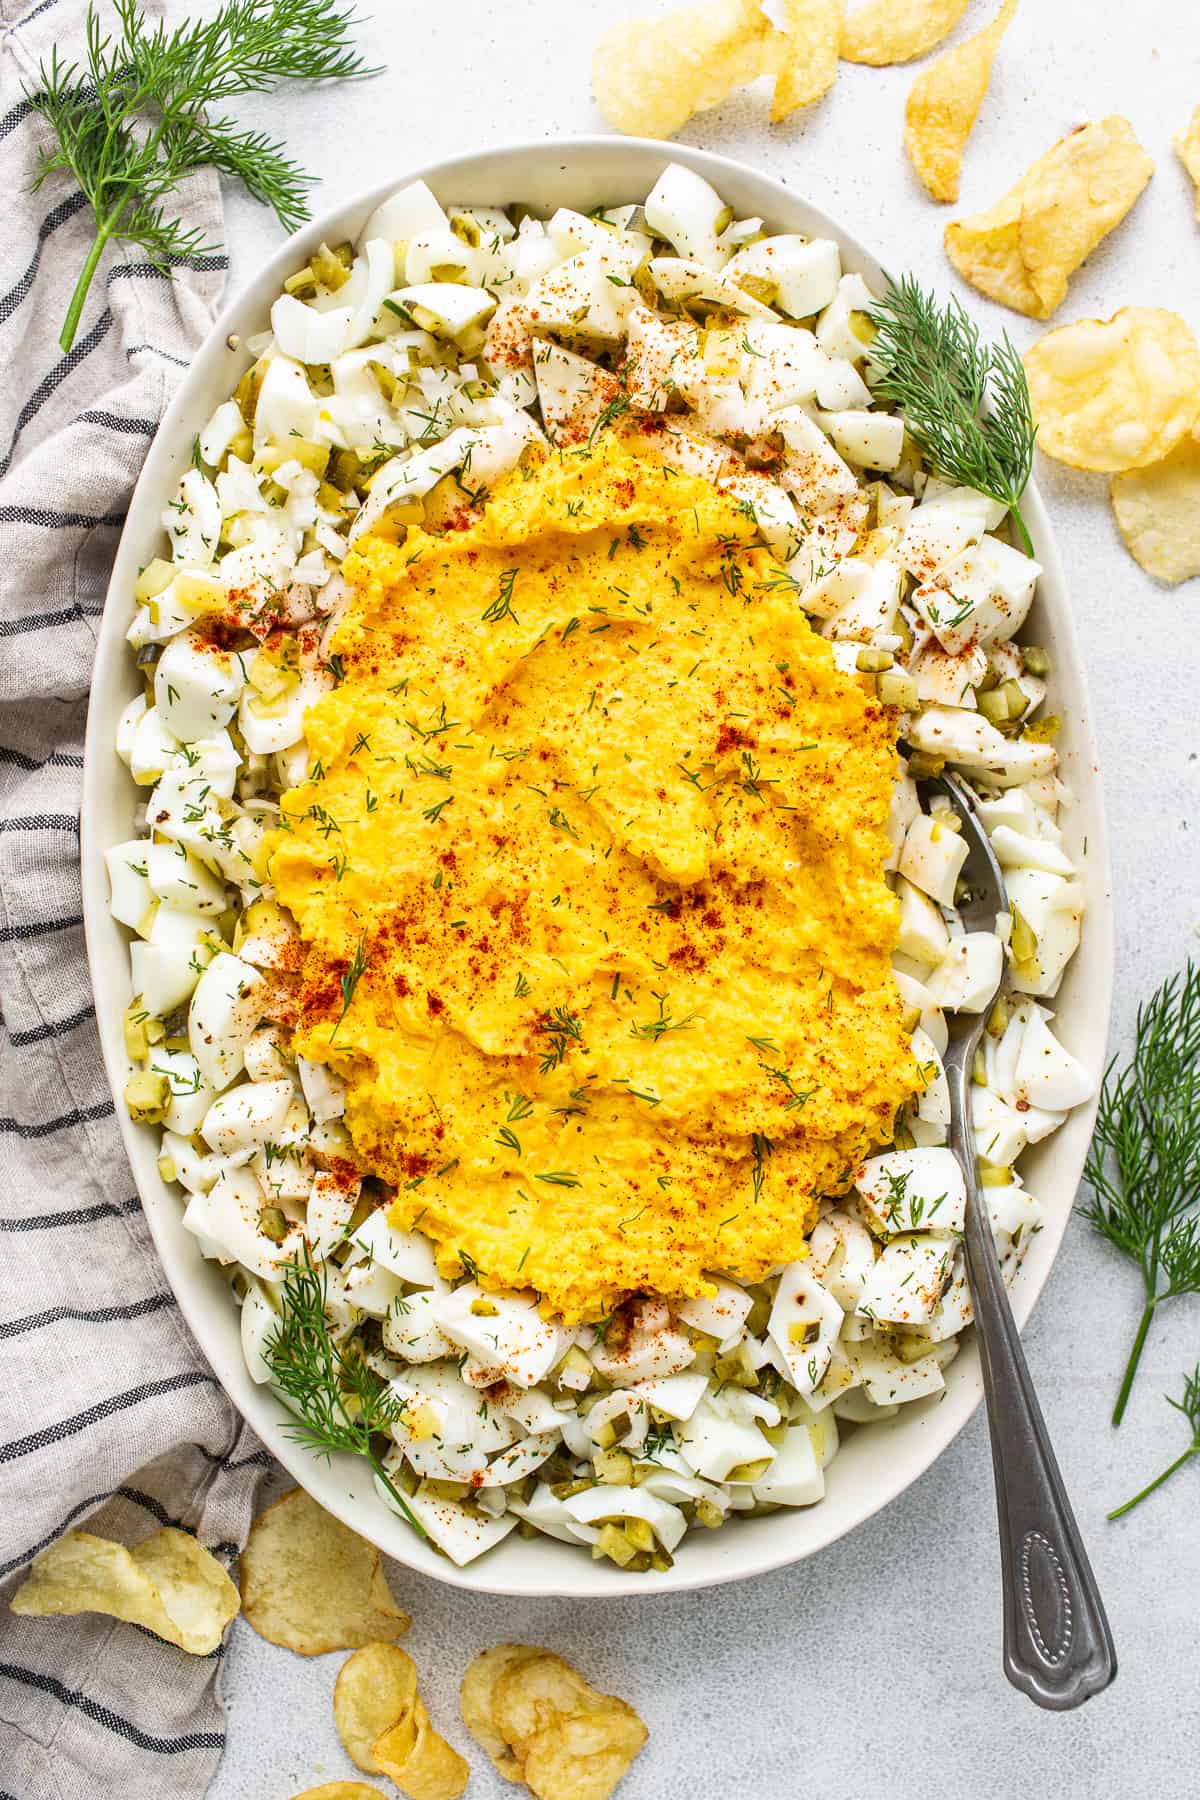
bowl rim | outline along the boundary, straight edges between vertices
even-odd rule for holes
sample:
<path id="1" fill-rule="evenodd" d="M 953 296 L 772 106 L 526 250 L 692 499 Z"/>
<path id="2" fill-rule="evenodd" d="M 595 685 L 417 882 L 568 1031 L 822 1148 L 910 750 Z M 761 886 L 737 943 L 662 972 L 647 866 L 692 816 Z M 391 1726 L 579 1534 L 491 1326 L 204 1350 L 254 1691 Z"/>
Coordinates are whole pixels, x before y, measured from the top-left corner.
<path id="1" fill-rule="evenodd" d="M 124 636 L 129 578 L 136 569 L 135 538 L 154 522 L 169 476 L 183 465 L 181 424 L 215 375 L 222 349 L 236 356 L 242 335 L 262 327 L 263 293 L 274 294 L 292 265 L 333 233 L 355 235 L 374 207 L 400 186 L 419 179 L 468 206 L 471 198 L 453 187 L 458 174 L 558 159 L 560 177 L 582 161 L 647 167 L 644 191 L 649 191 L 651 164 L 681 163 L 721 186 L 758 185 L 777 203 L 777 218 L 804 213 L 807 223 L 779 229 L 817 229 L 836 240 L 847 261 L 878 282 L 886 277 L 879 259 L 831 214 L 748 162 L 688 146 L 648 139 L 587 134 L 486 146 L 396 172 L 330 207 L 281 244 L 226 301 L 170 401 L 134 488 L 109 580 L 97 643 L 85 741 L 80 842 L 84 929 L 104 1062 L 124 1145 L 154 1245 L 187 1324 L 232 1402 L 277 1459 L 326 1509 L 408 1567 L 469 1591 L 537 1597 L 639 1597 L 691 1590 L 768 1573 L 816 1554 L 882 1510 L 924 1474 L 971 1419 L 983 1395 L 978 1355 L 971 1331 L 950 1375 L 940 1414 L 929 1400 L 901 1408 L 899 1419 L 866 1428 L 882 1447 L 897 1423 L 930 1425 L 914 1452 L 880 1461 L 879 1476 L 826 1515 L 829 1499 L 797 1514 L 823 1521 L 804 1545 L 791 1542 L 781 1523 L 798 1515 L 790 1509 L 738 1526 L 736 1555 L 727 1553 L 729 1533 L 709 1540 L 723 1551 L 698 1568 L 686 1553 L 652 1582 L 586 1559 L 579 1548 L 539 1537 L 531 1545 L 544 1559 L 546 1573 L 520 1579 L 507 1573 L 505 1553 L 516 1537 L 463 1567 L 433 1552 L 371 1491 L 369 1472 L 358 1458 L 322 1459 L 287 1435 L 288 1414 L 267 1388 L 255 1386 L 210 1303 L 213 1273 L 179 1223 L 180 1200 L 156 1172 L 157 1142 L 131 1121 L 121 1099 L 128 1068 L 118 1016 L 131 991 L 127 949 L 114 960 L 114 941 L 129 941 L 110 916 L 102 851 L 118 837 L 100 827 L 107 810 L 105 791 L 118 776 L 112 735 L 114 699 L 133 667 Z M 1093 1030 L 1103 1041 L 1110 1021 L 1114 955 L 1112 885 L 1103 793 L 1081 652 L 1056 541 L 1037 484 L 1031 478 L 1022 505 L 1043 569 L 1038 601 L 1046 604 L 1072 694 L 1067 721 L 1073 767 L 1086 791 L 1089 898 L 1085 933 Z M 1095 1114 L 1095 1098 L 1052 1135 L 1060 1164 L 1074 1170 L 1067 1202 L 1045 1228 L 1048 1243 L 1036 1268 L 1025 1263 L 1011 1293 L 1018 1323 L 1026 1321 L 1061 1247 Z M 1074 1154 L 1062 1156 L 1065 1134 Z"/>

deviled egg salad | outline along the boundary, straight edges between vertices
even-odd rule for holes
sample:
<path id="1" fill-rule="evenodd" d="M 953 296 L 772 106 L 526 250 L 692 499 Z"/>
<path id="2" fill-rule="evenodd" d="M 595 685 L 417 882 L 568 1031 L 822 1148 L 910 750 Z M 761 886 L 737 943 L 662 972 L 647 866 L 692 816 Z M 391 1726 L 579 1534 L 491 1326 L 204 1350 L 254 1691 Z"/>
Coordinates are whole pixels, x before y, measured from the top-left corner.
<path id="1" fill-rule="evenodd" d="M 818 1504 L 841 1434 L 939 1394 L 972 1310 L 963 1264 L 964 1182 L 947 1140 L 946 1013 L 983 1010 L 1008 965 L 974 1068 L 973 1128 L 998 1251 L 1010 1281 L 1042 1217 L 1018 1161 L 1094 1091 L 1090 1075 L 1055 1039 L 1050 1005 L 1080 938 L 1084 888 L 1062 842 L 1054 718 L 1044 715 L 1048 655 L 1019 640 L 1041 569 L 1008 540 L 1003 506 L 929 472 L 897 416 L 873 406 L 869 285 L 841 267 L 838 247 L 735 217 L 706 180 L 671 164 L 645 200 L 588 213 L 442 205 L 422 182 L 403 187 L 373 212 L 356 243 L 324 245 L 287 279 L 236 389 L 205 425 L 163 514 L 164 551 L 139 572 L 128 639 L 145 684 L 121 717 L 116 748 L 146 796 L 138 835 L 106 851 L 113 914 L 132 934 L 126 1102 L 133 1119 L 161 1131 L 160 1175 L 182 1191 L 185 1224 L 230 1277 L 251 1376 L 267 1384 L 288 1269 L 303 1255 L 320 1275 L 330 1337 L 389 1385 L 398 1404 L 382 1464 L 434 1545 L 461 1565 L 516 1531 L 547 1534 L 637 1571 L 665 1569 L 688 1529 L 719 1529 L 731 1516 Z M 533 1292 L 485 1290 L 473 1267 L 447 1277 L 429 1237 L 388 1224 L 389 1190 L 358 1170 L 338 1075 L 292 1050 L 303 943 L 267 882 L 260 844 L 280 818 L 280 796 L 311 774 L 304 713 L 343 673 L 328 643 L 348 595 L 341 564 L 363 535 L 461 530 L 532 445 L 559 451 L 641 417 L 653 423 L 672 465 L 738 497 L 841 671 L 894 712 L 900 751 L 885 870 L 900 904 L 894 976 L 925 1085 L 842 1195 L 822 1201 L 806 1256 L 748 1286 L 713 1268 L 710 1292 L 681 1300 L 637 1294 L 591 1324 L 546 1316 Z M 926 782 L 947 767 L 969 780 L 1008 886 L 1012 912 L 993 934 L 965 931 L 955 905 L 967 849 L 947 798 Z M 415 755 L 446 749 L 424 730 Z"/>

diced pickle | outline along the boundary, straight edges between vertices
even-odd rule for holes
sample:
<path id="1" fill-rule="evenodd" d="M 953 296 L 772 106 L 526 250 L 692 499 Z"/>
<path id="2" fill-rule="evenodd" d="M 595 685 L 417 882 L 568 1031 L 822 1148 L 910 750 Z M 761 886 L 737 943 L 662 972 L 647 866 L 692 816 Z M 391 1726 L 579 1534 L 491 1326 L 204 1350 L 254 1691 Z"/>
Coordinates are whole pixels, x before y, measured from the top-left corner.
<path id="1" fill-rule="evenodd" d="M 1051 742 L 1061 731 L 1061 718 L 1056 714 L 1048 714 L 1028 725 L 1023 734 L 1026 739 L 1033 742 Z"/>
<path id="2" fill-rule="evenodd" d="M 879 699 L 884 705 L 912 712 L 918 711 L 919 699 L 916 683 L 913 678 L 902 670 L 889 669 L 876 676 L 876 686 Z"/>
<path id="3" fill-rule="evenodd" d="M 123 1026 L 126 1051 L 132 1061 L 144 1060 L 150 1053 L 151 1046 L 162 1041 L 165 1034 L 162 1021 L 149 1013 L 141 1002 L 140 997 L 135 997 L 123 1014 Z"/>
<path id="4" fill-rule="evenodd" d="M 253 454 L 253 437 L 251 432 L 244 427 L 232 439 L 221 465 L 222 468 L 227 467 L 229 460 L 235 457 L 242 461 L 250 461 Z"/>
<path id="5" fill-rule="evenodd" d="M 326 363 L 304 365 L 306 377 L 313 392 L 320 397 L 328 397 L 335 392 L 331 367 Z"/>
<path id="6" fill-rule="evenodd" d="M 909 775 L 916 781 L 934 779 L 943 774 L 946 758 L 935 754 L 917 751 L 909 757 L 908 768 Z"/>
<path id="7" fill-rule="evenodd" d="M 743 1340 L 731 1353 L 717 1356 L 714 1363 L 713 1374 L 719 1382 L 745 1389 L 754 1388 L 758 1386 L 758 1376 L 751 1360 L 748 1344 Z"/>
<path id="8" fill-rule="evenodd" d="M 593 1465 L 597 1479 L 601 1484 L 621 1486 L 633 1484 L 634 1470 L 633 1458 L 629 1453 L 614 1449 L 602 1449 L 596 1451 L 593 1457 Z"/>
<path id="9" fill-rule="evenodd" d="M 777 284 L 767 277 L 752 275 L 742 275 L 736 285 L 753 298 L 767 305 L 773 305 L 777 297 Z"/>
<path id="10" fill-rule="evenodd" d="M 745 1328 L 748 1335 L 761 1336 L 766 1330 L 773 1304 L 772 1297 L 768 1292 L 755 1291 L 753 1295 L 753 1304 L 747 1318 Z"/>
<path id="11" fill-rule="evenodd" d="M 577 1494 L 590 1489 L 596 1485 L 592 1478 L 580 1478 L 551 1483 L 551 1490 L 555 1497 L 561 1500 L 570 1498 Z"/>
<path id="12" fill-rule="evenodd" d="M 978 708 L 993 725 L 1002 726 L 1020 717 L 1027 708 L 1028 698 L 1015 680 L 1007 680 L 991 690 L 978 692 L 977 700 Z"/>
<path id="13" fill-rule="evenodd" d="M 150 601 L 163 592 L 170 584 L 177 574 L 177 566 L 156 556 L 140 571 L 134 586 L 134 595 L 136 600 L 143 603 Z"/>
<path id="14" fill-rule="evenodd" d="M 363 455 L 354 450 L 336 450 L 331 458 L 328 471 L 328 480 L 334 487 L 344 491 L 354 488 L 366 491 L 370 478 L 387 458 L 387 453 Z"/>
<path id="15" fill-rule="evenodd" d="M 258 1223 L 260 1232 L 272 1242 L 278 1244 L 283 1242 L 287 1235 L 289 1227 L 288 1219 L 280 1207 L 268 1206 L 260 1210 Z"/>
<path id="16" fill-rule="evenodd" d="M 1023 646 L 1022 652 L 1024 667 L 1029 674 L 1039 678 L 1047 676 L 1051 669 L 1051 661 L 1045 649 L 1036 645 Z"/>
<path id="17" fill-rule="evenodd" d="M 593 1558 L 597 1560 L 608 1558 L 622 1568 L 628 1567 L 638 1552 L 617 1524 L 609 1523 L 600 1527 L 599 1535 L 592 1547 Z"/>
<path id="18" fill-rule="evenodd" d="M 731 1482 L 750 1484 L 761 1479 L 770 1467 L 772 1458 L 766 1457 L 737 1465 L 730 1469 L 726 1479 Z"/>
<path id="19" fill-rule="evenodd" d="M 563 1358 L 558 1371 L 560 1381 L 565 1374 L 569 1373 L 580 1378 L 588 1377 L 589 1385 L 594 1376 L 594 1371 L 590 1362 L 582 1350 L 577 1346 L 572 1346 Z"/>
<path id="20" fill-rule="evenodd" d="M 267 474 L 273 475 L 284 464 L 294 461 L 320 478 L 324 478 L 331 452 L 331 446 L 298 436 L 286 438 L 284 443 L 266 445 L 260 450 L 256 459 L 258 466 Z"/>
<path id="21" fill-rule="evenodd" d="M 302 300 L 312 299 L 317 289 L 317 279 L 310 264 L 307 264 L 286 279 L 283 285 L 285 293 Z"/>
<path id="22" fill-rule="evenodd" d="M 719 1506 L 706 1496 L 700 1496 L 695 1503 L 695 1520 L 698 1525 L 706 1529 L 715 1530 L 725 1523 L 725 1514 Z"/>
<path id="23" fill-rule="evenodd" d="M 981 1187 L 1004 1187 L 1012 1184 L 1013 1178 L 1011 1167 L 990 1164 L 981 1161 L 979 1168 L 979 1176 Z"/>
<path id="24" fill-rule="evenodd" d="M 171 1086 L 167 1076 L 150 1070 L 143 1070 L 130 1075 L 124 1090 L 125 1103 L 132 1119 L 137 1123 L 158 1124 L 164 1120 L 171 1101 Z"/>
<path id="25" fill-rule="evenodd" d="M 233 396 L 238 405 L 247 426 L 252 428 L 255 418 L 259 393 L 266 373 L 267 365 L 265 359 L 259 359 L 245 373 L 238 384 Z"/>
<path id="26" fill-rule="evenodd" d="M 652 1553 L 657 1545 L 650 1522 L 640 1518 L 626 1518 L 621 1522 L 626 1537 L 635 1550 Z"/>
<path id="27" fill-rule="evenodd" d="M 892 669 L 895 661 L 893 652 L 872 646 L 865 646 L 856 653 L 856 668 L 859 672 L 877 674 Z"/>
<path id="28" fill-rule="evenodd" d="M 450 230 L 459 240 L 472 248 L 478 248 L 482 240 L 482 234 L 478 221 L 470 215 L 460 212 L 454 212 L 449 215 Z M 461 272 L 458 279 L 462 278 Z"/>
<path id="29" fill-rule="evenodd" d="M 1012 924 L 1010 946 L 1014 962 L 1021 964 L 1028 963 L 1036 957 L 1038 945 L 1037 935 L 1017 906 L 1013 905 L 1011 909 Z"/>
<path id="30" fill-rule="evenodd" d="M 383 362 L 372 360 L 368 366 L 374 376 L 385 399 L 391 404 L 395 404 L 403 394 L 407 384 L 393 369 Z"/>
<path id="31" fill-rule="evenodd" d="M 318 282 L 332 292 L 339 290 L 348 280 L 353 257 L 352 246 L 348 243 L 342 243 L 332 250 L 323 242 L 311 259 L 311 269 Z"/>
<path id="32" fill-rule="evenodd" d="M 448 1501 L 461 1501 L 467 1498 L 472 1492 L 469 1484 L 461 1481 L 426 1479 L 423 1485 L 425 1493 L 432 1498 Z"/>
<path id="33" fill-rule="evenodd" d="M 661 300 L 649 266 L 649 259 L 644 259 L 635 270 L 632 278 L 634 286 L 646 306 L 653 310 L 658 310 L 661 305 Z"/>
<path id="34" fill-rule="evenodd" d="M 284 703 L 299 682 L 299 671 L 284 668 L 271 656 L 261 649 L 251 661 L 248 672 L 248 681 L 259 701 L 253 708 L 261 716 L 271 716 L 269 710 L 271 703 Z"/>

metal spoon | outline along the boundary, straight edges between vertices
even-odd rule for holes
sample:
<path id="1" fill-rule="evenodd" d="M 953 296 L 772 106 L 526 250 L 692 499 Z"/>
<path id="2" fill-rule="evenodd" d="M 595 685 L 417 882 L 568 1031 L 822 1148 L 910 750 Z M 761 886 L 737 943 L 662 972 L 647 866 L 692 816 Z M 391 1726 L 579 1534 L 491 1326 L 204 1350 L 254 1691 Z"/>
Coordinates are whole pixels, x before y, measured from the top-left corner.
<path id="1" fill-rule="evenodd" d="M 975 1054 L 994 995 L 982 1012 L 948 1016 L 949 1043 L 944 1061 L 951 1097 L 950 1147 L 960 1163 L 967 1191 L 965 1253 L 987 1404 L 1000 1535 L 1004 1612 L 1004 1670 L 1010 1682 L 1043 1708 L 1068 1711 L 1104 1689 L 1116 1676 L 1117 1660 L 1107 1618 L 1038 1405 L 1001 1273 L 989 1218 L 980 1188 L 971 1121 L 971 1081 Z M 974 796 L 960 779 L 947 775 L 941 782 L 959 816 L 969 851 L 962 876 L 970 892 L 960 911 L 967 930 L 994 931 L 996 916 L 1009 910 L 1003 878 L 975 809 Z"/>

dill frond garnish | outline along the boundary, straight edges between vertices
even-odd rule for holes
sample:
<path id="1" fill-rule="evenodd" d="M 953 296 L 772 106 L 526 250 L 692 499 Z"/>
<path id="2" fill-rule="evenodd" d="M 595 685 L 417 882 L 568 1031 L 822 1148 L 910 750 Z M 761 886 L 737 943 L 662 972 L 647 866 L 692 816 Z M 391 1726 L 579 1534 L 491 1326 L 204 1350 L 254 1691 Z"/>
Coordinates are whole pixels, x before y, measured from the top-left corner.
<path id="1" fill-rule="evenodd" d="M 1094 1196 L 1083 1215 L 1113 1246 L 1137 1265 L 1143 1278 L 1144 1305 L 1113 1413 L 1113 1425 L 1120 1424 L 1156 1308 L 1171 1298 L 1200 1292 L 1200 1127 L 1200 968 L 1189 962 L 1183 973 L 1167 979 L 1138 1011 L 1132 1055 L 1118 1073 L 1113 1059 L 1103 1081 L 1094 1136 L 1084 1173 Z"/>
<path id="2" fill-rule="evenodd" d="M 161 22 L 151 26 L 136 0 L 113 0 L 120 36 L 105 34 L 92 4 L 87 8 L 85 61 L 63 64 L 55 49 L 41 67 L 28 101 L 50 124 L 59 142 L 39 158 L 35 186 L 59 169 L 71 171 L 94 211 L 96 235 L 71 298 L 59 341 L 65 353 L 73 343 L 86 296 L 107 241 L 113 239 L 140 244 L 153 264 L 167 270 L 173 261 L 220 249 L 171 213 L 170 202 L 179 184 L 195 169 L 208 165 L 237 180 L 291 232 L 310 216 L 305 193 L 315 178 L 305 173 L 269 135 L 207 110 L 234 95 L 267 91 L 282 81 L 348 79 L 376 74 L 349 45 L 355 15 L 324 0 L 229 0 L 208 19 L 185 21 L 171 31 Z"/>
<path id="3" fill-rule="evenodd" d="M 668 1032 L 689 1030 L 702 1021 L 694 1011 L 676 1020 L 667 1010 L 669 994 L 654 994 L 658 1004 L 658 1016 L 648 1021 L 631 1023 L 630 1033 L 632 1037 L 658 1043 Z"/>
<path id="4" fill-rule="evenodd" d="M 539 1021 L 537 1029 L 550 1039 L 549 1048 L 541 1054 L 540 1071 L 544 1074 L 560 1066 L 564 1061 L 572 1043 L 582 1047 L 582 1021 L 566 1007 L 556 1007 Z"/>
<path id="5" fill-rule="evenodd" d="M 339 983 L 343 1001 L 342 1010 L 331 1034 L 331 1044 L 346 1016 L 361 978 L 368 964 L 369 958 L 366 952 L 366 934 L 365 929 L 361 934 L 352 958 L 347 968 L 340 978 Z"/>
<path id="6" fill-rule="evenodd" d="M 1190 1460 L 1200 1454 L 1200 1363 L 1185 1380 L 1183 1396 L 1179 1401 L 1166 1395 L 1167 1402 L 1187 1419 L 1192 1431 L 1191 1442 L 1181 1455 L 1133 1497 L 1107 1514 L 1108 1520 L 1114 1520 L 1126 1514 L 1165 1482 Z"/>
<path id="7" fill-rule="evenodd" d="M 326 1288 L 324 1273 L 315 1266 L 306 1243 L 302 1258 L 287 1267 L 280 1296 L 278 1325 L 262 1351 L 273 1379 L 296 1421 L 288 1429 L 295 1440 L 327 1459 L 340 1451 L 363 1457 L 409 1524 L 423 1537 L 427 1535 L 401 1492 L 387 1475 L 373 1440 L 388 1433 L 403 1412 L 402 1404 L 388 1384 L 365 1363 L 354 1347 L 337 1342 L 331 1334 L 325 1310 Z"/>
<path id="8" fill-rule="evenodd" d="M 905 426 L 941 475 L 991 497 L 1009 508 L 1025 551 L 1034 554 L 1019 503 L 1030 476 L 1036 432 L 1025 371 L 1019 353 L 1006 335 L 997 344 L 981 345 L 978 328 L 955 297 L 942 306 L 910 276 L 904 276 L 871 308 L 868 316 L 877 329 L 868 355 L 879 371 L 872 395 L 903 414 Z"/>

